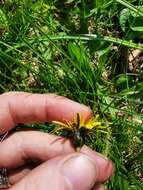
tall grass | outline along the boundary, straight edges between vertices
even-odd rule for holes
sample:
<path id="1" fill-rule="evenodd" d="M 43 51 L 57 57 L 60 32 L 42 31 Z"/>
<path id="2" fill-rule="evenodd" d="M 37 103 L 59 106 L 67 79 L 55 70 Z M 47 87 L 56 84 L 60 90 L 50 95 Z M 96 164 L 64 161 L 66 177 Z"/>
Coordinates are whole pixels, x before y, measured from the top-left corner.
<path id="1" fill-rule="evenodd" d="M 142 179 L 143 169 L 143 111 L 142 106 L 143 92 L 142 61 L 143 42 L 143 14 L 142 1 L 132 0 L 125 1 L 113 0 L 96 0 L 92 1 L 88 0 L 69 0 L 65 1 L 55 0 L 51 1 L 45 0 L 32 1 L 32 0 L 7 0 L 0 3 L 0 31 L 1 35 L 0 48 L 0 93 L 13 90 L 36 92 L 40 93 L 51 92 L 59 94 L 90 106 L 95 114 L 98 114 L 107 127 L 108 133 L 104 134 L 97 130 L 92 140 L 87 143 L 93 148 L 111 158 L 114 162 L 116 167 L 116 171 L 113 177 L 106 185 L 108 189 L 115 190 L 139 190 L 143 189 L 143 183 Z M 140 52 L 139 61 L 129 62 L 129 57 L 138 49 Z M 50 130 L 48 125 L 35 125 L 32 127 L 37 127 L 46 131 Z M 129 67 L 132 63 L 132 69 Z"/>

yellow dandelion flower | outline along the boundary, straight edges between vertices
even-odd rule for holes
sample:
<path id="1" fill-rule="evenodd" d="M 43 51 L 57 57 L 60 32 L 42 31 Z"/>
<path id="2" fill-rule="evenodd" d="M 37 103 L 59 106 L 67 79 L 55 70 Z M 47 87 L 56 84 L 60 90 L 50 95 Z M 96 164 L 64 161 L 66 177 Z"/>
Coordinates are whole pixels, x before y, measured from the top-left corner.
<path id="1" fill-rule="evenodd" d="M 72 143 L 76 150 L 82 147 L 85 142 L 86 137 L 89 136 L 89 135 L 94 128 L 102 128 L 101 123 L 98 119 L 99 116 L 98 115 L 95 117 L 90 118 L 87 122 L 82 118 L 80 113 L 77 113 L 74 118 L 73 122 L 69 122 L 65 120 L 66 121 L 62 122 L 53 121 L 54 124 L 58 125 L 54 132 L 61 131 L 65 131 L 66 133 L 66 135 L 65 136 L 70 138 Z"/>

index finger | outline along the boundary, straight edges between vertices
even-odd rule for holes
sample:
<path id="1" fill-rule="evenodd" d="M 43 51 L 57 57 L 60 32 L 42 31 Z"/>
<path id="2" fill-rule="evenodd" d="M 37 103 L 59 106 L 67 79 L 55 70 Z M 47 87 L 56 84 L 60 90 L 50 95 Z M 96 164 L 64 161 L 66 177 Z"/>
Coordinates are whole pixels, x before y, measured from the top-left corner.
<path id="1" fill-rule="evenodd" d="M 46 122 L 50 122 L 54 120 L 63 122 L 64 120 L 71 121 L 73 120 L 74 115 L 78 112 L 80 112 L 82 117 L 86 120 L 90 118 L 91 114 L 91 112 L 90 108 L 68 99 L 64 97 L 53 94 L 35 94 L 23 92 L 11 92 L 0 95 L 0 134 L 1 134 L 13 128 L 19 123 L 33 123 Z"/>

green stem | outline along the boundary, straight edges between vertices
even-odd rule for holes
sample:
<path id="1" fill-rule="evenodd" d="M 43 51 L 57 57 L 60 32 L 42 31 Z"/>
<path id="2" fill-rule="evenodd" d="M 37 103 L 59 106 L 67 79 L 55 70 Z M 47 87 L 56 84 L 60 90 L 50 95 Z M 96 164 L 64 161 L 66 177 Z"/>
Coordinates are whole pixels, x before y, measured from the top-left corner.
<path id="1" fill-rule="evenodd" d="M 132 11 L 133 11 L 139 15 L 143 17 L 143 12 L 138 8 L 140 8 L 139 5 L 137 9 L 135 6 L 124 0 L 117 0 L 115 1 L 123 5 L 128 8 Z"/>

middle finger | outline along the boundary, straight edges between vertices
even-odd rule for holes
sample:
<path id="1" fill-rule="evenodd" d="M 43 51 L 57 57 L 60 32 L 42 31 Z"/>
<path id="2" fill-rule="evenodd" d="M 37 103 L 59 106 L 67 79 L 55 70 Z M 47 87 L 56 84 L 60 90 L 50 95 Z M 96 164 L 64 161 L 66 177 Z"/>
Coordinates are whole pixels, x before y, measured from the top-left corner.
<path id="1" fill-rule="evenodd" d="M 1 143 L 0 144 L 0 154 L 1 152 L 0 161 L 0 168 L 16 168 L 23 165 L 28 162 L 29 162 L 29 160 L 39 163 L 43 161 L 45 161 L 59 155 L 70 153 L 75 151 L 74 150 L 71 145 L 70 141 L 60 137 L 41 132 L 37 131 L 21 131 L 23 132 L 18 132 L 13 134 L 6 139 Z"/>

